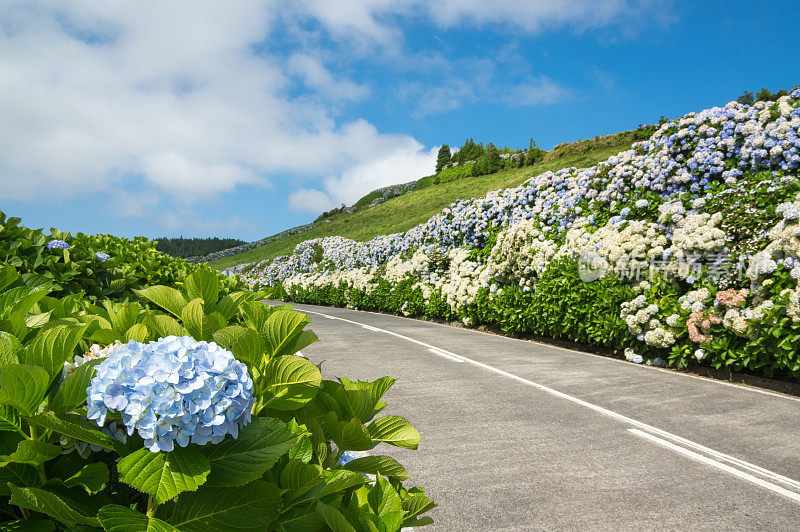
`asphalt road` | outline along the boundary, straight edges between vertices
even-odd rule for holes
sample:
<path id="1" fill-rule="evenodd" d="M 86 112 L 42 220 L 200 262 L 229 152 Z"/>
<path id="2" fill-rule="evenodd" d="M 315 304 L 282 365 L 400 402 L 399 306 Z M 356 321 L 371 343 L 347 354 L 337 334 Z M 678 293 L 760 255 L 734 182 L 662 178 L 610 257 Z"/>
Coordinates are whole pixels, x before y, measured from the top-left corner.
<path id="1" fill-rule="evenodd" d="M 555 347 L 409 319 L 335 308 L 293 305 L 308 315 L 320 341 L 304 350 L 305 356 L 322 365 L 325 378 L 373 379 L 386 375 L 399 379 L 386 396 L 389 406 L 384 413 L 405 416 L 424 437 L 417 451 L 380 446 L 372 452 L 395 456 L 415 478 L 408 483 L 420 485 L 440 506 L 429 514 L 437 523 L 425 530 L 650 530 L 742 530 L 797 530 L 800 525 L 800 399 L 785 395 L 634 364 Z"/>

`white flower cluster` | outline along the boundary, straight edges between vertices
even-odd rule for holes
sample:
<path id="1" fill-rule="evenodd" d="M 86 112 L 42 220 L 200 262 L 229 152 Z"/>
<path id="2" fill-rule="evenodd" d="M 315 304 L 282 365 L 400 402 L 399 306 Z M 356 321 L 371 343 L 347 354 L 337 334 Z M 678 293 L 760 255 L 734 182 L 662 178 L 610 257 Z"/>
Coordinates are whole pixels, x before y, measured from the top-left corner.
<path id="1" fill-rule="evenodd" d="M 671 328 L 666 326 L 656 317 L 659 312 L 659 307 L 655 304 L 648 304 L 645 295 L 640 295 L 631 301 L 623 303 L 620 315 L 624 320 L 630 333 L 636 335 L 638 339 L 653 347 L 664 348 L 669 347 L 676 342 L 675 334 Z"/>
<path id="2" fill-rule="evenodd" d="M 546 238 L 533 220 L 523 220 L 500 232 L 488 260 L 487 268 L 496 279 L 529 288 L 533 285 L 538 274 L 544 269 L 555 254 L 558 248 L 557 244 L 552 240 Z"/>

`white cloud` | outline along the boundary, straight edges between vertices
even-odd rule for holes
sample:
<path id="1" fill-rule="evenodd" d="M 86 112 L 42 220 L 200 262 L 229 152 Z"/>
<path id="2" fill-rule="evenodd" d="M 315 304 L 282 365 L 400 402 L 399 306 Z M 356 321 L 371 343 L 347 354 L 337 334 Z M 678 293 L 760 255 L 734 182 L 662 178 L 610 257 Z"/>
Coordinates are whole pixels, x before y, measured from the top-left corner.
<path id="1" fill-rule="evenodd" d="M 470 25 L 481 27 L 491 25 L 510 27 L 527 32 L 539 32 L 569 26 L 581 31 L 609 26 L 622 26 L 625 33 L 640 28 L 643 20 L 668 21 L 670 0 L 496 0 L 489 2 L 482 0 L 441 0 L 434 2 L 427 0 L 301 0 L 294 3 L 294 14 L 311 16 L 317 20 L 335 37 L 356 42 L 363 46 L 365 41 L 371 41 L 394 50 L 403 38 L 393 21 L 398 17 L 414 16 L 431 20 L 442 28 Z"/>
<path id="2" fill-rule="evenodd" d="M 342 204 L 352 205 L 356 201 L 370 191 L 390 185 L 414 180 L 433 172 L 439 147 L 435 146 L 429 150 L 424 150 L 422 145 L 415 141 L 399 142 L 393 152 L 365 161 L 346 170 L 337 176 L 330 176 L 324 180 L 324 190 L 314 189 L 302 189 L 290 195 L 290 207 L 300 212 L 320 212 Z"/>
<path id="3" fill-rule="evenodd" d="M 271 27 L 270 2 L 185 3 L 179 2 L 138 3 L 85 1 L 60 4 L 4 3 L 0 9 L 0 132 L 0 186 L 8 199 L 28 200 L 46 191 L 68 197 L 99 191 L 113 193 L 135 181 L 156 195 L 190 202 L 230 191 L 242 183 L 269 186 L 269 176 L 278 174 L 302 180 L 340 172 L 394 151 L 396 142 L 414 142 L 409 136 L 384 134 L 362 119 L 340 124 L 333 118 L 336 111 L 323 102 L 364 98 L 367 88 L 339 76 L 335 78 L 319 59 L 310 54 L 295 54 L 289 62 L 306 85 L 321 93 L 320 99 L 293 96 L 284 60 L 270 54 L 253 52 L 253 46 L 269 38 Z"/>
<path id="4" fill-rule="evenodd" d="M 368 96 L 370 91 L 366 85 L 359 84 L 347 79 L 336 79 L 322 63 L 320 59 L 309 54 L 300 53 L 292 56 L 289 60 L 289 68 L 291 72 L 301 77 L 307 87 L 319 91 L 322 96 L 334 100 L 359 101 Z"/>
<path id="5" fill-rule="evenodd" d="M 547 77 L 542 77 L 532 81 L 515 86 L 510 88 L 505 99 L 509 105 L 522 106 L 528 106 L 550 104 L 558 103 L 568 97 L 571 91 Z"/>
<path id="6" fill-rule="evenodd" d="M 320 213 L 330 209 L 333 205 L 330 197 L 326 193 L 319 190 L 311 189 L 300 189 L 290 194 L 289 199 L 289 205 L 294 211 L 305 213 Z"/>

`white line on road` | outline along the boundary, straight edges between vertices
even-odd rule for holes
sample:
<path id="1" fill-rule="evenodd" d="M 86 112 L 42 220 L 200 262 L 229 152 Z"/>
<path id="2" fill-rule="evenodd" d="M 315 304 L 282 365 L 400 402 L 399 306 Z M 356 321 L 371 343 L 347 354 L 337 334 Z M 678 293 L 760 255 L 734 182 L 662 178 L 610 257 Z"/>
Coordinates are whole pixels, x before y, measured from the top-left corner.
<path id="1" fill-rule="evenodd" d="M 429 348 L 428 351 L 436 355 L 452 360 L 456 362 L 461 363 L 466 362 L 459 357 L 458 357 L 434 348 Z"/>
<path id="2" fill-rule="evenodd" d="M 578 398 L 565 393 L 464 356 L 455 354 L 427 343 L 385 329 L 369 326 L 378 331 L 397 337 L 424 347 L 430 352 L 457 362 L 465 362 L 530 386 L 555 396 L 585 407 L 648 432 L 650 439 L 662 441 L 680 449 L 682 453 L 688 456 L 695 454 L 719 465 L 721 469 L 726 471 L 730 469 L 736 471 L 736 476 L 748 480 L 752 478 L 774 486 L 780 489 L 785 489 L 706 457 L 688 449 L 654 436 L 654 434 L 700 451 L 726 462 L 794 488 L 800 489 L 800 482 L 756 465 L 707 447 L 695 442 Z M 309 310 L 303 311 L 310 313 L 364 327 L 362 323 Z M 783 490 L 794 495 L 793 500 L 800 502 L 800 495 L 790 491 Z M 755 483 L 761 485 L 760 481 Z"/>
<path id="3" fill-rule="evenodd" d="M 680 446 L 673 443 L 637 429 L 628 429 L 628 431 L 638 436 L 649 440 L 657 444 L 695 460 L 706 464 L 731 474 L 740 478 L 787 497 L 800 503 L 800 494 L 794 492 L 772 483 L 732 467 Z"/>

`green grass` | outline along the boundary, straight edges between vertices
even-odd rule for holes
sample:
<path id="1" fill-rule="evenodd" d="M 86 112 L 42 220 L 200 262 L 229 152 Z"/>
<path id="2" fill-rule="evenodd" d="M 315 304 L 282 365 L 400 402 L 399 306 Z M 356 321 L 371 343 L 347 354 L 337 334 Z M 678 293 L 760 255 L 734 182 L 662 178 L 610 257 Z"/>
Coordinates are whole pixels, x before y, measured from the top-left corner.
<path id="1" fill-rule="evenodd" d="M 561 145 L 547 154 L 543 162 L 533 166 L 503 170 L 494 174 L 460 179 L 407 193 L 370 208 L 366 208 L 351 214 L 340 214 L 329 218 L 330 223 L 319 222 L 316 228 L 302 233 L 278 240 L 243 253 L 209 262 L 210 266 L 221 269 L 239 264 L 270 259 L 291 253 L 297 244 L 306 240 L 329 236 L 341 236 L 359 241 L 365 241 L 377 235 L 389 234 L 407 230 L 428 219 L 456 200 L 483 196 L 489 191 L 517 186 L 530 177 L 549 170 L 556 170 L 567 167 L 588 167 L 629 148 L 634 138 L 627 132 L 597 139 Z"/>

